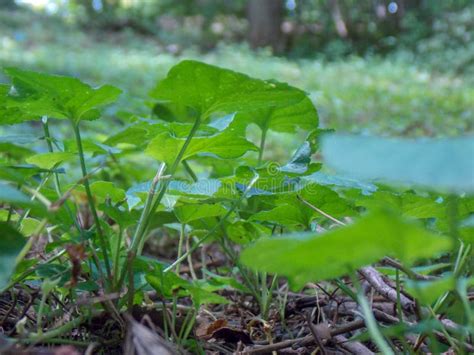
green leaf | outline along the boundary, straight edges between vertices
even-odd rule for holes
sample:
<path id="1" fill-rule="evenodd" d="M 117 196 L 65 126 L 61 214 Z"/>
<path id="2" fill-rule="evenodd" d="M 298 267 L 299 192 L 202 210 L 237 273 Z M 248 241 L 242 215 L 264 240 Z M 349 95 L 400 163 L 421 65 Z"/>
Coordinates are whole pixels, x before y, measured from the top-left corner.
<path id="1" fill-rule="evenodd" d="M 145 278 L 148 283 L 162 296 L 166 298 L 171 298 L 175 295 L 179 297 L 191 296 L 196 307 L 197 307 L 203 304 L 224 304 L 230 302 L 221 296 L 203 289 L 196 285 L 188 281 L 183 279 L 174 273 L 172 272 L 165 272 L 156 270 L 153 274 L 147 274 Z M 160 275 L 155 275 L 158 272 Z"/>
<path id="2" fill-rule="evenodd" d="M 245 124 L 254 122 L 263 129 L 271 129 L 284 132 L 292 131 L 298 127 L 304 129 L 315 129 L 318 124 L 318 118 L 315 108 L 305 92 L 285 84 L 272 81 L 255 79 L 243 74 L 192 60 L 185 60 L 172 68 L 165 79 L 159 82 L 150 95 L 159 101 L 160 107 L 175 105 L 191 108 L 199 114 L 203 120 L 213 117 L 221 117 L 227 114 L 237 113 L 237 120 Z M 193 116 L 184 114 L 182 109 L 177 117 L 182 120 L 195 120 Z"/>
<path id="3" fill-rule="evenodd" d="M 255 244 L 243 251 L 241 257 L 243 262 L 250 267 L 258 270 L 281 274 L 288 277 L 294 287 L 299 288 L 309 281 L 313 282 L 340 277 L 350 271 L 375 262 L 388 255 L 398 258 L 403 262 L 409 264 L 420 258 L 432 257 L 451 248 L 451 239 L 432 234 L 416 225 L 406 222 L 395 215 L 384 212 L 377 212 L 366 216 L 351 225 L 333 230 L 320 235 L 313 233 L 305 234 L 287 235 L 282 237 L 264 238 L 257 240 Z"/>
<path id="4" fill-rule="evenodd" d="M 109 104 L 115 101 L 121 92 L 119 89 L 109 85 L 105 85 L 95 89 L 75 78 L 41 73 L 13 68 L 7 68 L 4 73 L 12 79 L 14 91 L 9 94 L 8 99 L 5 105 L 8 110 L 20 110 L 24 116 L 20 120 L 16 118 L 14 123 L 24 120 L 32 119 L 42 116 L 65 119 L 66 118 L 78 121 L 82 119 L 96 119 L 99 115 L 98 108 L 104 105 Z"/>
<path id="5" fill-rule="evenodd" d="M 226 234 L 230 240 L 237 244 L 246 244 L 265 235 L 270 235 L 272 230 L 259 224 L 246 221 L 237 221 L 233 223 L 226 226 Z"/>
<path id="6" fill-rule="evenodd" d="M 109 198 L 111 202 L 116 203 L 125 200 L 126 194 L 124 190 L 117 187 L 112 182 L 102 181 L 96 181 L 91 184 L 90 187 L 93 196 L 101 202 Z M 75 189 L 78 191 L 83 191 L 85 194 L 85 190 L 83 186 L 77 186 Z"/>
<path id="7" fill-rule="evenodd" d="M 308 181 L 321 185 L 329 186 L 333 186 L 337 188 L 354 189 L 361 190 L 363 194 L 369 195 L 377 190 L 377 186 L 373 184 L 365 182 L 359 180 L 341 176 L 334 175 L 330 175 L 320 172 L 316 172 L 310 175 L 302 177 L 302 179 Z"/>
<path id="8" fill-rule="evenodd" d="M 36 118 L 25 114 L 17 107 L 10 107 L 8 104 L 9 101 L 8 94 L 10 90 L 10 85 L 0 84 L 0 125 L 13 124 L 19 123 L 27 120 Z"/>
<path id="9" fill-rule="evenodd" d="M 265 205 L 258 207 L 262 210 L 252 215 L 249 220 L 257 221 L 287 226 L 297 226 L 308 227 L 313 219 L 327 219 L 320 214 L 301 202 L 297 197 L 298 195 L 311 204 L 334 217 L 344 217 L 353 215 L 353 211 L 349 203 L 342 198 L 335 192 L 326 187 L 310 183 L 304 186 L 297 186 L 294 191 L 279 193 L 269 196 L 263 195 L 258 199 L 270 204 L 273 208 L 268 211 Z"/>
<path id="10" fill-rule="evenodd" d="M 208 217 L 222 216 L 228 212 L 222 205 L 218 204 L 183 204 L 185 205 L 175 206 L 174 211 L 175 215 L 181 223 L 188 223 L 192 221 Z"/>
<path id="11" fill-rule="evenodd" d="M 231 129 L 226 129 L 220 133 L 207 137 L 196 137 L 192 139 L 183 157 L 183 160 L 185 160 L 202 153 L 212 154 L 223 159 L 232 159 L 240 157 L 248 151 L 257 151 L 258 149 L 255 145 L 244 138 Z M 174 161 L 185 142 L 186 138 L 179 138 L 167 132 L 165 132 L 158 135 L 150 142 L 145 151 L 149 155 L 158 160 L 170 164 Z"/>
<path id="12" fill-rule="evenodd" d="M 9 203 L 27 205 L 33 204 L 29 197 L 20 191 L 14 188 L 7 184 L 0 183 L 0 202 L 5 203 Z"/>
<path id="13" fill-rule="evenodd" d="M 407 280 L 405 287 L 407 291 L 425 305 L 431 305 L 440 297 L 446 292 L 451 291 L 456 289 L 457 282 L 455 278 L 451 275 L 432 281 L 417 281 Z M 474 278 L 472 278 L 466 282 L 471 286 L 474 284 Z"/>
<path id="14" fill-rule="evenodd" d="M 311 150 L 310 143 L 306 141 L 300 146 L 287 164 L 278 169 L 282 172 L 288 172 L 298 174 L 302 174 L 306 172 L 311 161 Z"/>
<path id="15" fill-rule="evenodd" d="M 362 196 L 356 201 L 356 205 L 365 207 L 369 209 L 373 209 L 390 208 L 406 217 L 421 218 L 429 218 L 442 217 L 446 216 L 446 205 L 442 203 L 438 203 L 432 198 L 417 195 L 409 192 L 400 194 L 386 191 L 378 191 L 370 196 Z"/>
<path id="16" fill-rule="evenodd" d="M 50 152 L 46 153 L 38 154 L 28 157 L 26 160 L 27 163 L 35 165 L 41 168 L 49 170 L 59 165 L 63 162 L 75 158 L 76 155 L 74 153 L 66 152 Z"/>
<path id="17" fill-rule="evenodd" d="M 392 183 L 414 185 L 439 190 L 457 192 L 474 192 L 474 166 L 471 161 L 474 154 L 474 138 L 470 137 L 435 139 L 409 140 L 369 137 L 331 135 L 323 138 L 323 156 L 328 165 L 341 172 L 363 179 L 378 179 Z"/>
<path id="18" fill-rule="evenodd" d="M 191 297 L 196 308 L 197 307 L 207 304 L 227 304 L 231 303 L 229 300 L 217 294 L 206 290 L 198 286 L 192 286 L 187 288 Z"/>
<path id="19" fill-rule="evenodd" d="M 7 285 L 14 270 L 16 263 L 16 258 L 26 243 L 26 240 L 22 234 L 17 231 L 11 226 L 5 222 L 0 222 L 0 290 Z"/>
<path id="20" fill-rule="evenodd" d="M 308 208 L 303 209 L 289 204 L 284 204 L 267 211 L 261 211 L 256 213 L 248 219 L 251 221 L 257 221 L 269 223 L 286 226 L 308 226 L 314 213 Z"/>

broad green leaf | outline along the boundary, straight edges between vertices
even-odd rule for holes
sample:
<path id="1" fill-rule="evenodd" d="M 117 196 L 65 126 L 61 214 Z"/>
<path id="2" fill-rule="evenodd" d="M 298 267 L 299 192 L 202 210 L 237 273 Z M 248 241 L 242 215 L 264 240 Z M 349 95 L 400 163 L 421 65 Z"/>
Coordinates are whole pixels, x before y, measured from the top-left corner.
<path id="1" fill-rule="evenodd" d="M 464 220 L 461 224 L 459 230 L 460 235 L 464 242 L 471 244 L 474 244 L 474 215 L 471 215 L 471 216 Z"/>
<path id="2" fill-rule="evenodd" d="M 451 275 L 432 281 L 417 281 L 407 280 L 405 288 L 410 294 L 416 298 L 425 305 L 429 305 L 433 304 L 436 300 L 446 292 L 451 291 L 456 289 L 457 280 Z M 469 279 L 471 280 L 466 280 L 468 285 L 470 286 L 474 285 L 474 278 Z"/>
<path id="3" fill-rule="evenodd" d="M 274 208 L 267 210 L 264 205 L 259 206 L 260 211 L 252 215 L 249 220 L 264 222 L 286 226 L 297 226 L 308 227 L 313 219 L 327 219 L 302 202 L 297 197 L 298 195 L 315 207 L 336 218 L 349 216 L 353 215 L 353 211 L 349 203 L 342 198 L 335 192 L 326 187 L 314 184 L 309 184 L 301 186 L 297 186 L 294 191 L 279 193 L 269 196 L 264 195 L 260 197 L 255 197 L 254 200 L 258 199 L 265 203 L 269 204 Z"/>
<path id="4" fill-rule="evenodd" d="M 179 206 L 175 206 L 174 211 L 175 215 L 181 223 L 188 223 L 192 221 L 208 217 L 212 217 L 221 216 L 227 213 L 227 211 L 222 205 L 218 204 L 197 204 L 184 204 Z"/>
<path id="5" fill-rule="evenodd" d="M 184 279 L 172 272 L 163 272 L 158 271 L 151 274 L 146 275 L 146 280 L 159 294 L 165 298 L 171 298 L 174 296 L 182 297 L 187 296 L 191 296 L 196 307 L 197 307 L 203 304 L 222 304 L 229 303 L 228 300 L 221 296 L 203 289 Z"/>
<path id="6" fill-rule="evenodd" d="M 197 137 L 192 139 L 184 155 L 182 160 L 188 159 L 199 154 L 208 153 L 224 159 L 232 159 L 240 157 L 248 151 L 257 151 L 258 149 L 255 145 L 236 133 L 231 128 L 224 131 L 208 137 Z M 160 161 L 165 162 L 169 165 L 174 161 L 185 142 L 186 138 L 178 138 L 167 133 L 161 133 L 151 140 L 145 151 L 147 154 Z"/>
<path id="7" fill-rule="evenodd" d="M 330 175 L 319 171 L 310 175 L 302 177 L 303 180 L 309 181 L 320 185 L 331 186 L 342 188 L 355 189 L 361 190 L 363 194 L 369 195 L 377 190 L 377 186 L 373 184 L 350 178 L 336 175 Z"/>
<path id="8" fill-rule="evenodd" d="M 404 221 L 398 216 L 384 212 L 377 212 L 366 216 L 351 225 L 333 230 L 320 235 L 312 233 L 258 239 L 254 245 L 244 250 L 241 256 L 243 262 L 248 266 L 255 269 L 287 276 L 294 287 L 299 288 L 309 281 L 313 282 L 340 277 L 350 271 L 375 262 L 386 256 L 393 256 L 405 263 L 409 264 L 420 258 L 432 257 L 451 248 L 451 239 L 432 234 L 418 226 Z"/>
<path id="9" fill-rule="evenodd" d="M 106 181 L 96 181 L 91 184 L 90 187 L 93 196 L 98 200 L 103 201 L 109 198 L 111 202 L 116 203 L 125 200 L 126 196 L 125 191 L 115 186 L 114 183 Z M 75 190 L 85 192 L 84 186 L 77 186 Z"/>
<path id="10" fill-rule="evenodd" d="M 315 129 L 318 124 L 318 118 L 315 108 L 305 92 L 285 84 L 273 81 L 255 79 L 243 74 L 192 60 L 185 60 L 172 68 L 165 79 L 159 82 L 150 95 L 159 101 L 160 107 L 181 106 L 191 108 L 205 120 L 211 117 L 221 117 L 227 114 L 237 113 L 237 120 L 245 124 L 253 122 L 265 130 L 269 128 L 274 130 L 286 132 L 291 131 L 298 127 L 304 129 Z M 194 120 L 193 116 L 184 114 L 182 109 L 181 114 L 176 117 L 181 120 Z M 166 119 L 163 114 L 158 114 L 161 118 Z"/>
<path id="11" fill-rule="evenodd" d="M 98 108 L 104 105 L 109 104 L 115 101 L 121 92 L 119 89 L 109 85 L 105 85 L 95 89 L 75 78 L 41 73 L 13 68 L 7 68 L 4 73 L 11 78 L 14 91 L 9 94 L 5 106 L 10 110 L 20 110 L 24 116 L 22 120 L 34 119 L 35 117 L 46 116 L 56 118 L 67 118 L 76 121 L 83 119 L 96 119 L 99 115 Z"/>
<path id="12" fill-rule="evenodd" d="M 228 299 L 215 293 L 206 290 L 202 288 L 198 285 L 199 286 L 192 286 L 187 288 L 188 291 L 192 299 L 195 306 L 196 307 L 207 304 L 227 304 L 232 303 Z"/>
<path id="13" fill-rule="evenodd" d="M 323 138 L 322 153 L 327 164 L 338 171 L 363 179 L 379 180 L 393 183 L 414 185 L 431 189 L 456 192 L 474 192 L 474 165 L 471 160 L 474 155 L 474 138 L 470 137 L 435 139 L 412 140 L 392 139 L 386 138 L 330 135 Z"/>
<path id="14" fill-rule="evenodd" d="M 17 256 L 22 249 L 26 243 L 26 240 L 22 234 L 15 230 L 12 226 L 5 222 L 0 222 L 0 290 L 7 285 L 14 270 L 16 262 L 15 261 Z"/>
<path id="15" fill-rule="evenodd" d="M 257 213 L 250 217 L 249 221 L 257 221 L 280 225 L 287 226 L 308 226 L 314 213 L 308 208 L 299 208 L 295 206 L 288 204 L 284 204 L 276 207 L 270 210 L 266 211 L 261 211 Z"/>
<path id="16" fill-rule="evenodd" d="M 101 204 L 99 207 L 100 210 L 104 212 L 107 216 L 113 220 L 123 228 L 131 226 L 139 221 L 139 216 L 138 211 L 129 211 L 121 208 L 106 204 Z"/>
<path id="17" fill-rule="evenodd" d="M 28 157 L 26 160 L 27 163 L 32 164 L 44 169 L 51 169 L 57 166 L 61 163 L 75 158 L 77 156 L 73 153 L 67 152 L 50 152 L 46 153 L 38 154 Z"/>
<path id="18" fill-rule="evenodd" d="M 310 143 L 306 141 L 295 153 L 287 164 L 278 169 L 282 172 L 289 172 L 298 174 L 302 174 L 306 172 L 311 161 L 311 150 Z"/>
<path id="19" fill-rule="evenodd" d="M 246 221 L 237 221 L 226 226 L 226 233 L 229 239 L 235 243 L 240 244 L 246 244 L 265 235 L 271 235 L 271 229 L 263 226 L 259 224 Z"/>
<path id="20" fill-rule="evenodd" d="M 27 217 L 23 219 L 19 230 L 21 234 L 27 237 L 31 236 L 37 229 L 41 222 L 39 220 L 32 218 Z M 4 221 L 5 223 L 9 218 L 11 222 L 17 222 L 21 216 L 15 213 L 9 216 L 9 211 L 5 209 L 4 210 L 0 210 L 0 221 Z"/>
<path id="21" fill-rule="evenodd" d="M 425 218 L 446 217 L 446 205 L 440 202 L 437 202 L 432 198 L 417 195 L 409 192 L 400 194 L 386 191 L 378 191 L 370 196 L 361 196 L 356 202 L 357 206 L 362 206 L 371 209 L 390 208 L 406 217 L 421 218 Z"/>
<path id="22" fill-rule="evenodd" d="M 216 179 L 203 179 L 193 183 L 189 183 L 185 181 L 176 180 L 172 180 L 169 184 L 167 191 L 167 195 L 186 196 L 197 198 L 205 198 L 210 197 L 217 193 L 222 183 Z M 143 196 L 149 192 L 151 185 L 151 181 L 140 183 L 133 186 L 126 192 L 127 203 L 130 209 L 131 209 L 138 205 L 142 200 L 139 195 Z M 159 189 L 159 183 L 157 189 Z"/>
<path id="23" fill-rule="evenodd" d="M 19 123 L 28 120 L 36 118 L 31 116 L 27 115 L 23 112 L 17 107 L 10 107 L 8 104 L 9 101 L 8 94 L 10 90 L 10 86 L 5 84 L 0 84 L 0 125 L 13 124 Z"/>
<path id="24" fill-rule="evenodd" d="M 0 182 L 0 201 L 1 203 L 24 204 L 30 204 L 32 203 L 29 197 L 22 192 L 18 190 L 7 184 L 5 184 Z"/>

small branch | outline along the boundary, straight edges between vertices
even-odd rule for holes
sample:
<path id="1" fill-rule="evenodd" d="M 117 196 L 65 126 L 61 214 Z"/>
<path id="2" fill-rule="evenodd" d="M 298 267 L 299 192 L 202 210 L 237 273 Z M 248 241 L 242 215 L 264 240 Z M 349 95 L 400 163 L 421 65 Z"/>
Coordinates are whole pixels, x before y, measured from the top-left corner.
<path id="1" fill-rule="evenodd" d="M 372 267 L 364 267 L 359 270 L 359 272 L 369 283 L 375 290 L 377 292 L 388 299 L 396 304 L 397 302 L 397 291 L 384 282 L 382 277 L 378 271 Z M 414 306 L 414 302 L 401 293 L 400 295 L 400 301 L 402 308 L 406 311 L 413 310 Z"/>
<path id="2" fill-rule="evenodd" d="M 356 341 L 352 341 L 348 340 L 345 336 L 340 335 L 333 337 L 333 341 L 339 346 L 345 350 L 350 352 L 351 354 L 360 355 L 369 355 L 374 354 L 374 353 L 361 343 Z"/>
<path id="3" fill-rule="evenodd" d="M 313 205 L 298 194 L 297 196 L 298 200 L 299 200 L 307 206 L 318 213 L 334 222 L 337 224 L 344 226 L 346 225 L 345 223 L 328 214 L 320 209 Z"/>
<path id="4" fill-rule="evenodd" d="M 243 354 L 267 354 L 273 351 L 277 351 L 283 349 L 293 346 L 295 344 L 308 345 L 314 343 L 314 337 L 312 334 L 304 337 L 299 338 L 295 339 L 291 339 L 276 343 L 267 345 L 260 346 L 256 346 L 249 348 L 244 349 Z M 335 337 L 335 336 L 356 330 L 365 327 L 365 323 L 364 320 L 356 320 L 356 321 L 343 325 L 343 326 L 331 329 L 330 332 L 331 337 Z"/>
<path id="5" fill-rule="evenodd" d="M 326 355 L 327 353 L 323 344 L 320 338 L 319 337 L 318 332 L 312 321 L 311 313 L 307 313 L 306 316 L 306 321 L 311 332 L 314 338 L 315 342 L 319 348 L 320 351 L 322 355 Z"/>

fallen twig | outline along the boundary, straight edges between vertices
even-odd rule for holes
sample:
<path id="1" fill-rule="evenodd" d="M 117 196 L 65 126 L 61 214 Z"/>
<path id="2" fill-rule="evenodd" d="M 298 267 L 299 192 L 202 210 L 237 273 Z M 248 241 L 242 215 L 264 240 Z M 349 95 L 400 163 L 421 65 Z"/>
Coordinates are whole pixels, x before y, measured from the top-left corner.
<path id="1" fill-rule="evenodd" d="M 372 267 L 364 267 L 359 270 L 359 272 L 369 283 L 377 292 L 385 297 L 392 302 L 397 303 L 397 291 L 391 287 L 385 282 L 380 274 L 377 270 Z M 415 305 L 414 302 L 404 295 L 400 293 L 400 302 L 403 310 L 408 311 L 412 311 Z"/>

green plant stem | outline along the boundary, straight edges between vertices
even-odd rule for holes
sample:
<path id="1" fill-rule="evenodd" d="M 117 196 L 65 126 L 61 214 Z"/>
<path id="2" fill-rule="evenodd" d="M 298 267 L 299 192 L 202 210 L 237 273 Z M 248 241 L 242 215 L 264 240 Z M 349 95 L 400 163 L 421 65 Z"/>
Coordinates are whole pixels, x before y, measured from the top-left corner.
<path id="1" fill-rule="evenodd" d="M 181 223 L 180 226 L 180 233 L 178 245 L 178 259 L 180 259 L 183 252 L 183 247 L 185 236 L 185 224 Z M 176 268 L 176 273 L 179 274 L 180 270 L 180 263 L 177 263 Z"/>
<path id="2" fill-rule="evenodd" d="M 358 302 L 361 307 L 362 311 L 367 328 L 372 338 L 377 345 L 379 349 L 383 354 L 388 355 L 394 355 L 394 353 L 383 337 L 377 325 L 369 304 L 366 298 L 362 292 L 358 292 Z"/>
<path id="3" fill-rule="evenodd" d="M 30 201 L 34 201 L 37 195 L 48 180 L 50 176 L 50 174 L 47 174 L 42 180 L 38 186 L 35 191 L 36 194 L 31 197 L 30 200 Z M 16 224 L 16 228 L 19 229 L 23 220 L 28 217 L 29 214 L 31 210 L 31 208 L 27 208 L 29 209 L 26 209 L 22 215 L 21 215 Z"/>
<path id="4" fill-rule="evenodd" d="M 182 163 L 186 171 L 193 181 L 196 182 L 198 181 L 198 177 L 197 176 L 194 172 L 192 168 L 190 167 L 189 163 L 185 160 L 183 160 Z"/>
<path id="5" fill-rule="evenodd" d="M 108 279 L 108 280 L 112 281 L 111 268 L 107 250 L 107 243 L 101 227 L 100 221 L 96 210 L 94 201 L 90 187 L 87 170 L 85 162 L 84 154 L 80 132 L 79 126 L 79 122 L 71 121 L 75 135 L 76 143 L 79 155 L 82 173 L 84 180 L 83 182 L 86 193 L 88 200 L 91 212 L 93 216 L 96 227 L 97 234 L 99 239 L 100 247 L 103 255 L 105 267 Z"/>
<path id="6" fill-rule="evenodd" d="M 194 123 L 185 141 L 168 172 L 169 178 L 163 181 L 160 185 L 158 193 L 155 198 L 155 191 L 151 189 L 146 199 L 144 210 L 143 210 L 132 240 L 130 251 L 134 251 L 133 257 L 139 256 L 141 253 L 140 245 L 143 246 L 146 234 L 151 217 L 154 212 L 158 207 L 169 185 L 170 180 L 176 172 L 178 166 L 182 160 L 185 152 L 201 123 L 201 119 L 198 117 Z M 120 279 L 117 287 L 120 288 L 123 282 L 126 273 L 127 265 L 126 263 L 122 270 Z M 162 175 L 158 173 L 154 180 L 156 179 L 155 188 Z"/>
<path id="7" fill-rule="evenodd" d="M 163 162 L 159 168 L 156 175 L 152 181 L 149 192 L 146 199 L 144 207 L 140 216 L 139 221 L 135 230 L 130 247 L 128 249 L 128 255 L 131 255 L 133 252 L 134 257 L 141 252 L 141 246 L 143 246 L 144 242 L 143 240 L 145 235 L 144 230 L 144 226 L 147 218 L 148 218 L 156 188 L 161 179 L 162 179 L 164 170 L 166 166 Z M 118 282 L 114 285 L 117 290 L 121 288 L 125 278 L 127 271 L 127 269 L 131 264 L 128 259 L 126 259 L 122 268 L 118 280 Z"/>
<path id="8" fill-rule="evenodd" d="M 152 213 L 156 210 L 160 203 L 165 193 L 171 179 L 167 179 L 161 184 L 158 193 L 155 198 L 155 193 L 151 196 L 147 210 L 143 211 L 139 223 L 137 231 L 133 239 L 133 243 L 137 239 L 142 239 L 146 233 L 150 220 Z M 175 173 L 177 168 L 183 157 L 186 150 L 199 127 L 201 122 L 200 118 L 197 118 L 191 130 L 177 156 L 174 161 L 172 165 L 167 171 L 170 178 L 172 178 Z M 141 255 L 138 252 L 137 255 Z"/>
<path id="9" fill-rule="evenodd" d="M 372 339 L 376 344 L 381 352 L 385 355 L 394 355 L 393 351 L 382 335 L 378 327 L 371 308 L 363 292 L 356 274 L 351 273 L 353 284 L 357 290 L 357 301 L 361 308 L 368 331 Z"/>
<path id="10" fill-rule="evenodd" d="M 42 342 L 47 342 L 47 340 L 51 338 L 55 338 L 64 334 L 65 333 L 70 331 L 80 325 L 84 320 L 84 316 L 80 316 L 75 319 L 61 326 L 47 332 L 40 334 L 36 334 L 33 336 L 19 341 L 23 343 L 32 344 Z"/>
<path id="11" fill-rule="evenodd" d="M 122 243 L 124 232 L 122 227 L 120 225 L 117 241 L 115 253 L 114 263 L 113 265 L 114 269 L 113 276 L 114 280 L 113 284 L 116 285 L 118 280 L 119 274 L 120 253 L 120 250 Z"/>
<path id="12" fill-rule="evenodd" d="M 198 117 L 194 123 L 183 145 L 168 172 L 171 177 L 173 177 L 179 165 L 183 158 L 184 154 L 192 139 L 196 133 L 201 123 L 201 119 Z M 150 212 L 152 213 L 156 210 L 164 195 L 169 184 L 169 180 L 167 180 L 160 189 L 160 191 L 155 200 L 153 204 Z M 147 220 L 146 228 L 149 222 L 149 221 Z"/>
<path id="13" fill-rule="evenodd" d="M 49 127 L 48 119 L 45 115 L 42 120 L 43 124 L 43 129 L 45 138 L 49 152 L 54 152 Z M 82 233 L 82 230 L 71 209 L 67 200 L 64 204 L 67 212 L 74 223 L 79 232 Z M 62 194 L 60 182 L 58 173 L 54 171 L 54 182 L 55 190 L 59 198 L 61 198 L 63 194 Z"/>
<path id="14" fill-rule="evenodd" d="M 193 252 L 205 241 L 219 229 L 227 219 L 240 204 L 247 194 L 250 189 L 251 189 L 260 176 L 256 173 L 254 177 L 249 184 L 240 197 L 229 210 L 215 226 L 202 238 L 196 243 L 179 258 L 174 261 L 171 265 L 164 269 L 164 272 L 167 272 L 173 269 L 178 264 L 188 257 L 187 256 Z"/>
<path id="15" fill-rule="evenodd" d="M 266 137 L 268 129 L 267 127 L 264 127 L 262 130 L 261 134 L 259 151 L 258 160 L 257 166 L 258 164 L 258 167 L 261 163 L 263 159 L 263 155 L 265 147 L 266 139 Z"/>
<path id="16" fill-rule="evenodd" d="M 140 253 L 140 246 L 143 245 L 143 240 L 145 233 L 144 233 L 146 221 L 149 216 L 151 208 L 158 184 L 161 182 L 166 166 L 163 162 L 159 168 L 156 175 L 152 181 L 141 215 L 136 229 L 134 234 L 132 238 L 132 242 L 130 250 L 136 253 Z"/>

